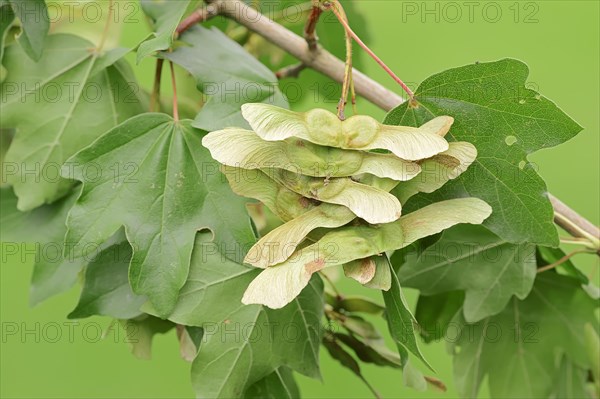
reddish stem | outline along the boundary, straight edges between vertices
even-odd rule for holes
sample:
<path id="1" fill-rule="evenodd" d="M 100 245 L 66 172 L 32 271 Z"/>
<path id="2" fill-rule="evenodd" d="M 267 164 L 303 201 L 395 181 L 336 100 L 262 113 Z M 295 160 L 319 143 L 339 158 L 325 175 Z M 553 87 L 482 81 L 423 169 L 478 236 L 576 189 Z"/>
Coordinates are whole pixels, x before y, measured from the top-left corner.
<path id="1" fill-rule="evenodd" d="M 414 97 L 414 93 L 412 91 L 381 59 L 362 41 L 350 27 L 348 23 L 344 20 L 339 12 L 335 6 L 329 6 L 334 13 L 339 21 L 344 27 L 347 32 L 368 54 L 390 75 L 402 88 L 409 96 L 411 99 Z"/>
<path id="2" fill-rule="evenodd" d="M 575 250 L 572 252 L 560 258 L 560 259 L 553 263 L 549 264 L 537 269 L 537 273 L 540 273 L 551 269 L 556 267 L 565 262 L 576 254 L 588 252 L 590 251 L 583 249 L 579 249 L 581 250 Z"/>
<path id="3" fill-rule="evenodd" d="M 202 22 L 206 20 L 214 14 L 208 10 L 204 8 L 200 8 L 192 12 L 190 15 L 180 22 L 176 29 L 177 36 L 181 35 L 184 32 L 190 28 L 198 23 Z"/>
<path id="4" fill-rule="evenodd" d="M 311 12 L 307 20 L 304 31 L 304 36 L 307 43 L 310 51 L 315 51 L 317 48 L 317 37 L 315 32 L 317 23 L 319 18 L 323 11 L 318 5 L 312 7 Z"/>

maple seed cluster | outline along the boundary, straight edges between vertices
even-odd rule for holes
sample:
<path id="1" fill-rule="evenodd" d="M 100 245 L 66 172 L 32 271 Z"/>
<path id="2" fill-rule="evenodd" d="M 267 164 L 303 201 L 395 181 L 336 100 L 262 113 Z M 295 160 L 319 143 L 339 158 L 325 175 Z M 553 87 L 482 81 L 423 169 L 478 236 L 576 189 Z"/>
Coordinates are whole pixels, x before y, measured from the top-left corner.
<path id="1" fill-rule="evenodd" d="M 421 237 L 435 233 L 456 223 L 481 223 L 492 211 L 486 203 L 474 198 L 444 201 L 402 217 L 402 204 L 417 192 L 432 192 L 464 171 L 477 155 L 471 143 L 459 142 L 448 143 L 444 138 L 454 120 L 448 116 L 439 116 L 418 128 L 385 125 L 368 116 L 356 115 L 342 122 L 331 112 L 321 109 L 300 113 L 265 104 L 244 104 L 241 112 L 253 130 L 230 128 L 209 133 L 201 141 L 219 163 L 233 190 L 239 195 L 260 200 L 285 223 L 258 240 L 248 253 L 244 262 L 265 269 L 251 284 L 243 297 L 243 303 L 259 303 L 278 309 L 293 300 L 308 283 L 312 274 L 326 267 L 343 264 L 345 273 L 368 287 L 387 290 L 391 283 L 391 273 L 384 252 L 403 247 Z M 419 212 L 435 217 L 435 221 L 426 226 L 419 225 Z"/>

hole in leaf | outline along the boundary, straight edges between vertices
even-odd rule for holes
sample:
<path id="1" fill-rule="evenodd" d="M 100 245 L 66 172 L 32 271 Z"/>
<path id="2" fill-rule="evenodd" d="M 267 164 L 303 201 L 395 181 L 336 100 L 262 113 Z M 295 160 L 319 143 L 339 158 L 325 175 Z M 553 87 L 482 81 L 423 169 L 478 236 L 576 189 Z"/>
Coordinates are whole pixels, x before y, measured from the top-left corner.
<path id="1" fill-rule="evenodd" d="M 512 146 L 513 144 L 517 142 L 517 138 L 514 136 L 510 135 L 505 138 L 505 142 L 508 146 Z"/>

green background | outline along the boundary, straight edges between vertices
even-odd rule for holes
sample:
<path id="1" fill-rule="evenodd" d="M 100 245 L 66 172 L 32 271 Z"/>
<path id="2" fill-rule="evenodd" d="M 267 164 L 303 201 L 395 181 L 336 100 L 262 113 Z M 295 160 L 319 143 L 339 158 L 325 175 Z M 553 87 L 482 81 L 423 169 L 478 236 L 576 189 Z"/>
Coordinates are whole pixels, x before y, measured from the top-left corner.
<path id="1" fill-rule="evenodd" d="M 585 128 L 581 135 L 561 146 L 533 154 L 530 159 L 536 163 L 551 192 L 597 225 L 599 221 L 599 74 L 599 1 L 475 2 L 471 17 L 464 2 L 415 2 L 361 0 L 353 2 L 356 9 L 363 14 L 369 33 L 368 45 L 401 77 L 414 88 L 423 79 L 442 70 L 478 61 L 490 61 L 508 57 L 520 59 L 529 65 L 531 86 L 556 103 Z M 99 318 L 87 319 L 70 328 L 66 316 L 76 303 L 78 295 L 77 288 L 31 309 L 28 305 L 28 289 L 33 260 L 31 254 L 2 258 L 0 283 L 2 336 L 0 370 L 0 398 L 193 398 L 189 377 L 189 365 L 180 358 L 174 332 L 155 338 L 153 361 L 140 361 L 130 355 L 123 330 L 117 329 L 109 332 L 106 339 L 98 340 L 99 331 L 109 326 L 110 320 Z M 385 398 L 414 397 L 457 397 L 452 382 L 451 358 L 445 353 L 445 343 L 423 346 L 424 353 L 449 388 L 446 394 L 433 391 L 417 392 L 404 388 L 401 373 L 397 370 L 363 366 L 366 377 Z M 348 371 L 341 368 L 323 352 L 322 357 L 323 382 L 298 377 L 303 397 L 363 398 L 371 396 L 366 387 Z M 364 72 L 393 90 L 401 91 L 373 61 L 363 58 Z M 124 26 L 124 42 L 131 45 L 143 38 L 133 25 Z M 374 294 L 344 279 L 338 286 L 346 293 Z M 381 118 L 385 113 L 360 99 L 358 111 Z M 599 269 L 596 257 L 583 255 L 575 259 L 587 270 Z M 146 81 L 150 81 L 152 62 L 146 59 L 140 66 Z M 413 304 L 416 295 L 409 291 L 408 296 Z M 458 8 L 463 13 L 459 18 L 455 12 Z M 16 327 L 17 334 L 8 334 Z M 596 270 L 595 281 L 600 277 Z"/>

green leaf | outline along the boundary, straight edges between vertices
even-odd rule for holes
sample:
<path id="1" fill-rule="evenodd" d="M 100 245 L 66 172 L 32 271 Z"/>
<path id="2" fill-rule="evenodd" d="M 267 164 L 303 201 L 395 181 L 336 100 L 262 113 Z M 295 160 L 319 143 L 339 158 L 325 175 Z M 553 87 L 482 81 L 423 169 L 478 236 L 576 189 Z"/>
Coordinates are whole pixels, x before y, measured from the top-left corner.
<path id="1" fill-rule="evenodd" d="M 349 314 L 351 315 L 335 315 L 345 328 L 350 332 L 363 338 L 368 339 L 379 340 L 381 339 L 381 335 L 373 324 L 362 317 L 357 315 Z"/>
<path id="2" fill-rule="evenodd" d="M 343 348 L 338 342 L 334 335 L 324 336 L 323 344 L 332 358 L 336 360 L 344 367 L 353 372 L 356 376 L 360 378 L 374 395 L 377 398 L 381 397 L 366 379 L 363 375 L 359 364 L 354 357 Z"/>
<path id="3" fill-rule="evenodd" d="M 555 384 L 552 397 L 561 398 L 568 398 L 593 399 L 591 392 L 587 390 L 587 383 L 588 371 L 582 368 L 573 363 L 564 353 L 560 358 L 558 374 L 555 380 Z"/>
<path id="4" fill-rule="evenodd" d="M 78 304 L 68 317 L 72 319 L 83 318 L 98 315 L 108 316 L 119 319 L 128 319 L 141 315 L 140 308 L 147 300 L 145 297 L 136 295 L 132 292 L 128 279 L 128 269 L 132 254 L 132 250 L 128 242 L 125 241 L 119 244 L 115 244 L 99 253 L 86 267 L 85 280 L 81 295 Z"/>
<path id="5" fill-rule="evenodd" d="M 335 333 L 335 338 L 353 350 L 358 358 L 365 363 L 370 363 L 381 366 L 387 366 L 395 368 L 402 368 L 402 362 L 398 353 L 390 351 L 385 345 L 382 337 L 373 338 L 369 337 L 365 338 L 362 340 L 351 334 Z"/>
<path id="6" fill-rule="evenodd" d="M 201 143 L 202 132 L 191 127 L 190 121 L 175 122 L 166 114 L 144 114 L 132 118 L 112 130 L 70 159 L 63 168 L 63 174 L 84 182 L 82 194 L 69 214 L 66 240 L 73 245 L 73 252 L 77 253 L 86 249 L 81 245 L 88 242 L 103 242 L 123 225 L 134 251 L 129 272 L 130 283 L 135 293 L 147 296 L 162 316 L 166 316 L 176 304 L 179 290 L 186 281 L 196 230 L 208 229 L 214 234 L 215 242 L 223 246 L 228 255 L 241 261 L 244 250 L 255 241 L 249 218 L 245 209 L 245 201 L 232 193 L 218 170 L 218 166 Z M 99 178 L 90 179 L 86 172 L 89 166 L 95 166 L 104 172 Z"/>
<path id="7" fill-rule="evenodd" d="M 283 366 L 277 369 L 272 373 L 257 382 L 248 388 L 244 395 L 244 398 L 249 399 L 300 399 L 300 391 L 294 379 L 292 370 Z"/>
<path id="8" fill-rule="evenodd" d="M 60 177 L 60 168 L 66 159 L 93 141 L 112 127 L 144 109 L 143 101 L 138 95 L 134 77 L 127 63 L 119 59 L 125 52 L 119 48 L 100 56 L 91 43 L 77 36 L 59 34 L 49 36 L 46 41 L 46 48 L 39 62 L 35 63 L 28 58 L 19 46 L 10 46 L 6 49 L 4 62 L 9 74 L 0 86 L 2 100 L 2 127 L 17 127 L 17 133 L 7 153 L 4 177 L 14 188 L 19 200 L 18 206 L 20 210 L 29 210 L 62 197 L 71 189 L 72 183 Z M 98 169 L 91 169 L 89 173 L 98 173 Z M 106 174 L 112 174 L 110 170 L 102 170 Z"/>
<path id="9" fill-rule="evenodd" d="M 319 344 L 322 332 L 320 326 L 323 309 L 323 286 L 319 278 L 315 277 L 303 293 L 285 308 L 275 311 L 257 305 L 243 306 L 240 302 L 244 290 L 257 273 L 257 269 L 245 267 L 224 257 L 216 244 L 209 242 L 210 234 L 200 232 L 195 244 L 188 280 L 181 290 L 179 300 L 169 318 L 176 323 L 201 327 L 204 331 L 203 341 L 192 368 L 192 381 L 198 397 L 221 398 L 239 397 L 248 388 L 283 365 L 287 366 L 303 374 L 313 377 L 319 377 Z M 153 309 L 144 309 L 152 313 Z"/>
<path id="10" fill-rule="evenodd" d="M 17 39 L 22 48 L 33 61 L 39 61 L 44 50 L 44 45 L 50 25 L 48 11 L 44 0 L 9 0 L 14 13 L 21 21 L 22 31 Z"/>
<path id="11" fill-rule="evenodd" d="M 359 312 L 373 314 L 381 314 L 384 312 L 385 308 L 381 305 L 375 302 L 370 299 L 365 297 L 349 296 L 344 296 L 341 298 L 335 298 L 335 303 L 333 306 L 336 311 L 342 309 L 348 312 Z"/>
<path id="12" fill-rule="evenodd" d="M 179 39 L 187 44 L 177 47 L 173 52 L 162 52 L 160 56 L 181 66 L 196 78 L 198 89 L 206 95 L 211 96 L 196 118 L 193 125 L 198 128 L 211 131 L 231 126 L 248 127 L 241 115 L 241 105 L 248 102 L 263 102 L 280 106 L 287 107 L 287 101 L 278 88 L 277 79 L 272 72 L 252 56 L 242 47 L 216 28 L 208 29 L 199 26 L 195 26 L 186 31 Z"/>
<path id="13" fill-rule="evenodd" d="M 401 105 L 388 114 L 384 123 L 390 124 L 418 126 L 439 115 L 449 115 L 455 117 L 455 123 L 447 137 L 472 143 L 477 148 L 478 156 L 473 165 L 459 178 L 449 183 L 432 195 L 417 195 L 412 201 L 421 205 L 442 198 L 470 196 L 481 198 L 491 205 L 494 211 L 484 225 L 508 242 L 528 242 L 551 246 L 558 245 L 558 236 L 553 221 L 553 209 L 546 195 L 546 185 L 532 166 L 527 161 L 527 156 L 537 150 L 558 145 L 575 136 L 582 128 L 553 103 L 536 92 L 525 87 L 529 68 L 523 63 L 513 59 L 506 59 L 495 62 L 473 64 L 448 70 L 426 79 L 415 92 L 415 100 Z"/>
<path id="14" fill-rule="evenodd" d="M 65 292 L 74 285 L 80 272 L 90 258 L 84 257 L 63 257 L 64 239 L 67 230 L 65 224 L 68 212 L 76 200 L 79 190 L 68 196 L 50 205 L 46 205 L 27 212 L 22 212 L 17 209 L 17 198 L 13 193 L 11 188 L 0 189 L 0 232 L 6 256 L 21 253 L 21 257 L 30 254 L 35 258 L 30 290 L 30 305 L 36 305 L 52 296 Z M 94 250 L 100 249 L 97 245 L 93 245 Z"/>
<path id="15" fill-rule="evenodd" d="M 419 257 L 409 256 L 398 272 L 398 277 L 404 286 L 420 289 L 422 295 L 431 295 L 450 291 L 465 290 L 464 314 L 467 322 L 475 322 L 502 311 L 513 295 L 523 300 L 530 292 L 536 273 L 535 245 L 531 244 L 523 244 L 517 245 L 508 243 L 481 226 L 458 226 L 444 232 L 440 240 L 425 250 Z"/>
<path id="16" fill-rule="evenodd" d="M 415 313 L 415 317 L 419 325 L 419 332 L 424 341 L 427 343 L 440 340 L 446 335 L 447 328 L 457 312 L 462 311 L 462 307 L 464 300 L 464 291 L 453 291 L 429 296 L 419 295 Z"/>
<path id="17" fill-rule="evenodd" d="M 11 187 L 7 187 L 0 189 L 0 231 L 3 242 L 35 242 L 56 241 L 62 241 L 66 230 L 65 222 L 67 213 L 77 197 L 77 192 L 53 204 L 43 206 L 28 212 L 22 212 L 17 209 L 17 204 L 18 200 Z M 44 226 L 44 229 L 40 229 L 39 226 Z"/>
<path id="18" fill-rule="evenodd" d="M 152 342 L 154 335 L 159 334 L 163 334 L 171 330 L 175 325 L 171 322 L 147 315 L 143 315 L 135 319 L 125 320 L 120 320 L 120 324 L 124 328 L 126 335 L 126 341 L 129 345 L 134 356 L 140 359 L 151 360 Z"/>
<path id="19" fill-rule="evenodd" d="M 427 390 L 427 382 L 422 372 L 415 367 L 408 360 L 403 369 L 403 380 L 405 385 L 414 389 L 421 392 Z"/>
<path id="20" fill-rule="evenodd" d="M 439 240 L 443 234 L 441 232 L 439 233 L 424 237 L 420 239 L 415 241 L 411 244 L 399 250 L 394 251 L 390 258 L 393 268 L 398 272 L 400 266 L 405 262 L 407 257 L 416 253 L 418 257 L 429 247 Z"/>
<path id="21" fill-rule="evenodd" d="M 495 398 L 520 397 L 549 397 L 556 381 L 563 376 L 554 356 L 558 352 L 564 352 L 569 361 L 586 370 L 590 367 L 583 331 L 586 324 L 591 323 L 598 331 L 598 321 L 593 312 L 600 306 L 600 301 L 591 299 L 581 288 L 577 280 L 550 271 L 539 274 L 530 295 L 523 301 L 513 298 L 505 309 L 499 314 L 468 326 L 459 314 L 456 320 L 458 329 L 462 334 L 451 337 L 461 351 L 454 351 L 454 373 L 457 388 L 462 397 L 476 397 L 483 379 L 487 376 L 491 396 Z"/>
<path id="22" fill-rule="evenodd" d="M 177 27 L 186 11 L 191 0 L 179 0 L 175 1 L 161 0 L 140 0 L 142 11 L 151 19 L 154 26 L 153 38 L 152 38 L 141 43 L 137 50 L 137 64 L 144 58 L 155 52 L 169 49 L 173 43 L 173 37 Z"/>
<path id="23" fill-rule="evenodd" d="M 9 187 L 6 182 L 5 173 L 5 161 L 6 153 L 13 139 L 15 133 L 15 129 L 5 129 L 0 127 L 0 190 L 4 189 Z M 14 208 L 16 209 L 17 200 L 15 196 Z M 0 215 L 0 219 L 3 217 Z M 11 192 L 12 195 L 12 189 Z"/>
<path id="24" fill-rule="evenodd" d="M 3 0 L 4 1 L 0 1 L 0 68 L 3 68 L 2 63 L 5 45 L 5 41 L 12 26 L 15 18 L 15 15 L 11 5 Z M 4 79 L 0 78 L 0 82 Z"/>
<path id="25" fill-rule="evenodd" d="M 587 350 L 591 373 L 598 387 L 600 387 L 600 337 L 598 334 L 598 332 L 591 323 L 587 323 L 584 328 L 586 350 Z"/>
<path id="26" fill-rule="evenodd" d="M 391 270 L 392 278 L 391 288 L 387 291 L 382 291 L 383 296 L 386 308 L 386 317 L 390 333 L 399 350 L 401 356 L 407 350 L 425 363 L 429 368 L 433 370 L 431 366 L 424 357 L 419 348 L 415 332 L 415 327 L 417 323 L 409 308 L 403 295 L 399 281 L 388 259 L 388 266 Z"/>

